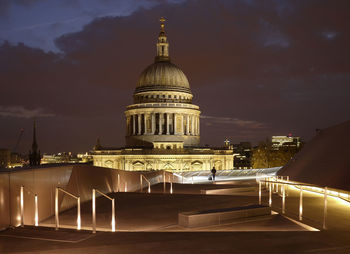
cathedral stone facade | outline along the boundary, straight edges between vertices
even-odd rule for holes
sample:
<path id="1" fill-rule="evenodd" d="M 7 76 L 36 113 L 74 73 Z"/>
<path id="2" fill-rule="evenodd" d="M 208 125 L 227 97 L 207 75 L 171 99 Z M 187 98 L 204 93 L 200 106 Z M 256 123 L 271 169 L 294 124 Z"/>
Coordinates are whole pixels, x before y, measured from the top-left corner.
<path id="1" fill-rule="evenodd" d="M 192 104 L 193 95 L 187 78 L 181 69 L 172 63 L 169 56 L 169 45 L 164 27 L 164 19 L 161 19 L 161 28 L 156 46 L 157 50 L 155 61 L 144 70 L 139 77 L 133 97 L 133 104 L 129 105 L 125 111 L 126 123 L 126 147 L 117 149 L 108 148 L 97 145 L 93 150 L 94 165 L 129 170 L 209 170 L 214 166 L 218 169 L 233 169 L 233 151 L 228 147 L 216 149 L 212 148 L 200 148 L 200 111 L 197 105 Z"/>

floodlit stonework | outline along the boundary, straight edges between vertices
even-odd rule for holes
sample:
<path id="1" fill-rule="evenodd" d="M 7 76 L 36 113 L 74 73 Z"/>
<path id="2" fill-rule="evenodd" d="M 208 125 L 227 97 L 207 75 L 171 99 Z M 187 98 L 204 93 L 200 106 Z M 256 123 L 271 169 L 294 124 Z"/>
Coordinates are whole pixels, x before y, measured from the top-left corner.
<path id="1" fill-rule="evenodd" d="M 229 147 L 216 149 L 200 147 L 200 111 L 197 105 L 192 104 L 193 95 L 187 78 L 181 69 L 172 63 L 169 56 L 169 45 L 164 27 L 164 19 L 161 19 L 161 28 L 156 46 L 157 52 L 154 63 L 147 67 L 140 75 L 133 97 L 134 103 L 128 106 L 125 112 L 126 122 L 126 147 L 118 149 L 107 148 L 97 145 L 94 151 L 94 165 L 98 166 L 128 170 L 209 170 L 214 166 L 218 169 L 233 169 L 233 152 Z"/>

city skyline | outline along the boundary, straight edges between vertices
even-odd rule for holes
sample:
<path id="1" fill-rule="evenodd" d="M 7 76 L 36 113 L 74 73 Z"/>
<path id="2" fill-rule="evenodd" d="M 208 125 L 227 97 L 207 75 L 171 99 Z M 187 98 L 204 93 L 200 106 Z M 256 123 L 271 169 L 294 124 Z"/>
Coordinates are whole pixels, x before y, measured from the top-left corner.
<path id="1" fill-rule="evenodd" d="M 33 1 L 28 5 L 12 2 L 0 14 L 0 20 L 8 20 L 0 33 L 0 73 L 1 90 L 0 117 L 1 147 L 12 149 L 22 128 L 25 130 L 20 150 L 25 153 L 30 149 L 33 117 L 37 119 L 37 139 L 41 151 L 49 153 L 63 151 L 82 152 L 91 149 L 99 136 L 103 145 L 124 146 L 125 127 L 124 108 L 131 103 L 131 98 L 138 76 L 155 55 L 155 41 L 159 16 L 166 16 L 172 60 L 183 69 L 189 80 L 194 96 L 194 102 L 202 109 L 201 126 L 202 144 L 220 145 L 227 136 L 234 144 L 243 141 L 257 142 L 273 135 L 285 135 L 289 133 L 309 139 L 320 129 L 349 120 L 350 107 L 347 102 L 349 98 L 349 35 L 347 31 L 350 22 L 346 11 L 350 4 L 346 1 L 339 1 L 335 4 L 330 1 L 242 1 L 179 1 L 174 3 L 153 1 L 131 2 L 120 2 L 123 12 L 114 13 L 109 12 L 92 15 L 74 29 L 63 21 L 71 19 L 61 13 L 64 8 L 73 8 L 68 5 L 56 11 L 42 5 L 41 1 Z M 33 21 L 34 13 L 55 13 L 55 18 L 62 18 L 61 23 L 54 26 L 49 21 L 28 25 L 27 29 L 31 30 L 27 37 L 14 36 L 20 22 L 13 22 L 16 13 L 27 13 L 28 24 Z M 44 34 L 45 24 L 52 28 L 61 27 L 60 34 Z M 104 1 L 91 1 L 89 8 L 103 5 Z M 57 1 L 51 1 L 53 7 Z M 47 44 L 51 39 L 54 44 Z"/>

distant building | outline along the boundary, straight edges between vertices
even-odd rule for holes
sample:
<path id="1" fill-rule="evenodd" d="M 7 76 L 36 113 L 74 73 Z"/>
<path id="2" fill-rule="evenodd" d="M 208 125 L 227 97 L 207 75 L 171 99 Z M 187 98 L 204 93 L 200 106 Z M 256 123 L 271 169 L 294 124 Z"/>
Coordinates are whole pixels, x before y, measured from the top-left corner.
<path id="1" fill-rule="evenodd" d="M 91 155 L 87 153 L 81 154 L 77 154 L 75 155 L 70 152 L 60 152 L 62 153 L 52 154 L 44 154 L 41 160 L 41 164 L 57 164 L 76 163 L 88 163 L 93 161 L 92 155 Z"/>
<path id="2" fill-rule="evenodd" d="M 272 136 L 271 143 L 272 141 L 272 148 L 275 149 L 279 149 L 282 147 L 288 147 L 299 148 L 301 145 L 300 137 L 294 137 L 290 134 L 287 136 Z"/>
<path id="3" fill-rule="evenodd" d="M 0 149 L 0 168 L 6 168 L 10 165 L 11 159 L 11 154 L 10 150 L 6 149 Z"/>
<path id="4" fill-rule="evenodd" d="M 237 169 L 248 169 L 252 168 L 251 164 L 252 148 L 251 143 L 249 142 L 240 142 L 239 144 L 235 144 L 233 145 L 234 155 L 234 168 Z"/>
<path id="5" fill-rule="evenodd" d="M 161 19 L 161 28 L 156 45 L 157 53 L 154 63 L 150 65 L 141 73 L 133 96 L 134 102 L 128 106 L 125 112 L 126 124 L 126 146 L 121 148 L 113 148 L 103 147 L 99 142 L 95 147 L 93 154 L 93 164 L 97 166 L 128 170 L 210 170 L 215 166 L 216 170 L 233 169 L 233 151 L 227 143 L 224 147 L 216 148 L 200 147 L 200 107 L 192 103 L 193 95 L 187 78 L 181 69 L 170 61 L 169 50 L 169 45 L 164 26 L 165 19 Z"/>

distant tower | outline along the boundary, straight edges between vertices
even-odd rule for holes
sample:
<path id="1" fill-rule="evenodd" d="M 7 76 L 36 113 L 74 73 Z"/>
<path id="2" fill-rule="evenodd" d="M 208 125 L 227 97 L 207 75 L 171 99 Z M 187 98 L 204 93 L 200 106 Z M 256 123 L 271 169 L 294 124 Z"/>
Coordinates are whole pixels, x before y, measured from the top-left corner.
<path id="1" fill-rule="evenodd" d="M 33 138 L 32 149 L 29 153 L 29 157 L 30 165 L 31 166 L 41 165 L 40 164 L 41 159 L 40 150 L 38 152 L 38 147 L 36 139 L 36 123 L 34 120 L 33 127 Z"/>

